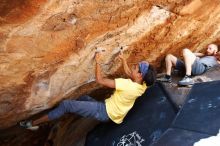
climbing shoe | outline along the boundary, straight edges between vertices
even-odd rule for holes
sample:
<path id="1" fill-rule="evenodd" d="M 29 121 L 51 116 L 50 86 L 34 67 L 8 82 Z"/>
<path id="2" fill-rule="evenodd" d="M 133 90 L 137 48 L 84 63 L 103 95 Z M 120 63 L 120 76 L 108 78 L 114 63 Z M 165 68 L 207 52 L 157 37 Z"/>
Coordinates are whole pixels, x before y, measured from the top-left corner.
<path id="1" fill-rule="evenodd" d="M 34 131 L 39 129 L 39 126 L 32 126 L 32 121 L 22 121 L 18 124 L 20 124 L 20 126 L 26 129 L 28 129 Z"/>
<path id="2" fill-rule="evenodd" d="M 172 82 L 172 78 L 171 77 L 167 78 L 166 76 L 158 78 L 157 77 L 157 81 L 160 82 L 166 82 L 171 83 Z"/>
<path id="3" fill-rule="evenodd" d="M 181 80 L 179 81 L 179 85 L 184 86 L 193 85 L 194 83 L 193 79 L 191 77 L 187 76 L 186 76 Z"/>

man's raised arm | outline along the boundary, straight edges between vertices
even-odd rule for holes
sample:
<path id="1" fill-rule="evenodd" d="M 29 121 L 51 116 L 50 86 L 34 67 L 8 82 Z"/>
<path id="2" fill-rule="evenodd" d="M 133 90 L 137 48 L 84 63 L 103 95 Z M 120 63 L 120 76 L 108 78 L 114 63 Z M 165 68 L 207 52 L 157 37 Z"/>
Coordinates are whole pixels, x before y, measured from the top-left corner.
<path id="1" fill-rule="evenodd" d="M 203 53 L 194 53 L 196 57 L 202 57 L 206 55 Z"/>
<path id="2" fill-rule="evenodd" d="M 122 51 L 119 56 L 120 60 L 121 59 L 125 73 L 130 77 L 131 77 L 131 71 L 129 67 L 128 66 L 126 59 L 124 57 Z"/>
<path id="3" fill-rule="evenodd" d="M 100 56 L 101 58 L 100 54 L 101 55 L 100 53 L 96 53 L 95 57 L 96 65 L 96 82 L 107 87 L 114 88 L 115 88 L 115 80 L 110 79 L 102 77 L 100 63 Z"/>

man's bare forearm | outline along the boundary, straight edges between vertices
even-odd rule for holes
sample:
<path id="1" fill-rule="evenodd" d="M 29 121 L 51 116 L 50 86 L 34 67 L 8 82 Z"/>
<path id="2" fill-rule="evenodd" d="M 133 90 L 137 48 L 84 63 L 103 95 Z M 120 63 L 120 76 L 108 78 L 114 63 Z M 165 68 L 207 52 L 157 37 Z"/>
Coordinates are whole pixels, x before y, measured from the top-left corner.
<path id="1" fill-rule="evenodd" d="M 115 88 L 115 82 L 114 80 L 102 77 L 101 67 L 99 61 L 100 63 L 100 54 L 98 53 L 97 52 L 95 57 L 96 63 L 96 67 L 95 72 L 96 78 L 96 82 L 107 87 L 114 88 Z"/>
<path id="2" fill-rule="evenodd" d="M 114 88 L 115 88 L 115 80 L 109 79 L 102 76 L 101 67 L 99 63 L 97 61 L 96 66 L 96 82 L 107 87 Z"/>
<path id="3" fill-rule="evenodd" d="M 124 58 L 122 61 L 124 70 L 126 74 L 130 77 L 131 76 L 131 72 L 130 68 L 129 68 L 126 60 Z"/>
<path id="4" fill-rule="evenodd" d="M 206 55 L 203 53 L 194 53 L 196 57 L 202 57 Z"/>
<path id="5" fill-rule="evenodd" d="M 96 63 L 96 79 L 98 83 L 102 78 L 101 71 L 101 69 L 100 65 L 97 61 Z"/>

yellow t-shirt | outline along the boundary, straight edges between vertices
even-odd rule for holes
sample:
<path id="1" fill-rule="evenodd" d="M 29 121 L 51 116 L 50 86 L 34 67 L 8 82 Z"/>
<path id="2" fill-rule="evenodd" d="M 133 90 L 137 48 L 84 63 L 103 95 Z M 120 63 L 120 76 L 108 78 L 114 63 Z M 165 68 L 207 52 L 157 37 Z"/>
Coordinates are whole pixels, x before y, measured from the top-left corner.
<path id="1" fill-rule="evenodd" d="M 141 85 L 135 82 L 134 83 L 131 79 L 127 79 L 119 78 L 117 79 L 115 79 L 115 84 L 116 88 L 115 92 L 111 95 L 111 97 L 105 100 L 107 113 L 110 119 L 116 123 L 118 124 L 122 123 L 124 118 L 128 112 L 133 106 L 136 99 L 144 93 L 147 88 L 146 84 Z"/>

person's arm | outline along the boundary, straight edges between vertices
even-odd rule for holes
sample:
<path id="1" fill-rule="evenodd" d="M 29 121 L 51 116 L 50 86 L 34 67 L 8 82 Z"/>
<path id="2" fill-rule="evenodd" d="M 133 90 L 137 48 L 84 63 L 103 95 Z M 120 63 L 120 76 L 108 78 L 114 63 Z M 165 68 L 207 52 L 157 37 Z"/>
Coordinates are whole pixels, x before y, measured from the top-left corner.
<path id="1" fill-rule="evenodd" d="M 203 53 L 194 53 L 196 57 L 202 57 L 206 55 Z"/>
<path id="2" fill-rule="evenodd" d="M 96 53 L 95 59 L 96 61 L 96 82 L 107 87 L 114 88 L 115 88 L 115 80 L 110 79 L 102 77 L 100 63 L 100 53 Z"/>
<path id="3" fill-rule="evenodd" d="M 218 64 L 220 64 L 220 52 L 217 52 L 214 56 L 216 57 Z"/>
<path id="4" fill-rule="evenodd" d="M 131 71 L 129 67 L 128 66 L 127 62 L 122 53 L 120 53 L 119 58 L 121 59 L 125 73 L 130 77 L 131 77 Z"/>

